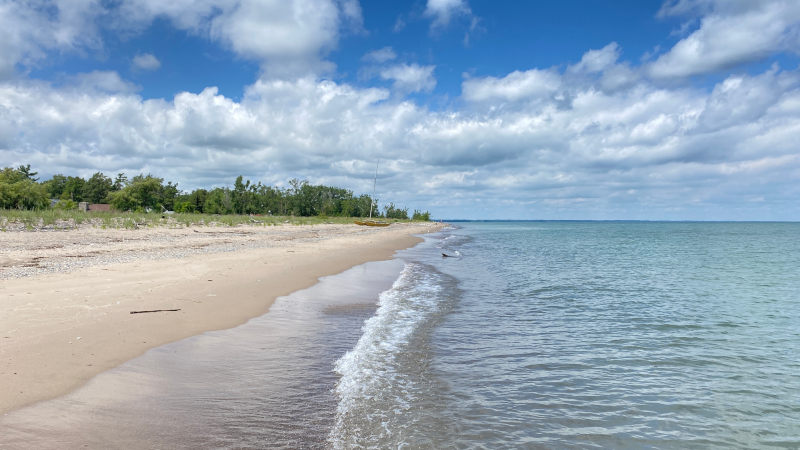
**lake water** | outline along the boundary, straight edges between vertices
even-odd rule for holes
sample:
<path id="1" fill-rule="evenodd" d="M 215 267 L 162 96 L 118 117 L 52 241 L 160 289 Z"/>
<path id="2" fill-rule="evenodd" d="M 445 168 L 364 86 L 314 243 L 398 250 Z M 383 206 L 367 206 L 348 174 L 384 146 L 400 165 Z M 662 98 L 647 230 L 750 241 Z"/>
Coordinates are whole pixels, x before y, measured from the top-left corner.
<path id="1" fill-rule="evenodd" d="M 431 245 L 456 258 L 444 258 L 424 246 L 406 253 L 407 266 L 392 290 L 383 294 L 378 314 L 370 320 L 358 346 L 336 366 L 341 375 L 339 414 L 333 435 L 338 446 L 416 447 L 497 448 L 578 447 L 619 448 L 800 447 L 800 224 L 766 223 L 677 223 L 517 222 L 513 223 L 467 223 L 432 240 Z"/>
<path id="2" fill-rule="evenodd" d="M 800 448 L 800 223 L 481 222 L 467 223 L 427 237 L 425 244 L 400 252 L 394 261 L 370 263 L 322 280 L 317 286 L 278 300 L 269 313 L 238 328 L 206 334 L 156 349 L 97 378 L 74 394 L 12 413 L 0 421 L 0 446 L 68 446 L 356 448 Z"/>

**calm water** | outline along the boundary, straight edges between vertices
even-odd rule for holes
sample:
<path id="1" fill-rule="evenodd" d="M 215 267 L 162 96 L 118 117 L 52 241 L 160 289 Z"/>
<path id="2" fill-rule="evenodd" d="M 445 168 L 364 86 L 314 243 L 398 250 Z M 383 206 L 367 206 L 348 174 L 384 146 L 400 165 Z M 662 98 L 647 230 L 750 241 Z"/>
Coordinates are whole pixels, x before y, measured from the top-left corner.
<path id="1" fill-rule="evenodd" d="M 520 222 L 514 223 L 469 223 L 426 238 L 426 243 L 400 253 L 395 261 L 363 265 L 323 281 L 315 287 L 280 299 L 268 314 L 236 329 L 210 333 L 160 348 L 103 375 L 75 394 L 13 413 L 0 420 L 0 447 L 55 446 L 194 448 L 198 447 L 373 448 L 800 448 L 800 224 L 738 223 L 672 223 Z"/>
<path id="2" fill-rule="evenodd" d="M 496 448 L 575 447 L 619 448 L 800 447 L 800 224 L 704 223 L 468 223 L 430 243 L 456 258 L 444 258 L 422 247 L 406 253 L 409 263 L 393 289 L 382 296 L 382 304 L 353 353 L 340 360 L 337 369 L 342 375 L 338 421 L 332 433 L 337 446 L 419 447 Z"/>

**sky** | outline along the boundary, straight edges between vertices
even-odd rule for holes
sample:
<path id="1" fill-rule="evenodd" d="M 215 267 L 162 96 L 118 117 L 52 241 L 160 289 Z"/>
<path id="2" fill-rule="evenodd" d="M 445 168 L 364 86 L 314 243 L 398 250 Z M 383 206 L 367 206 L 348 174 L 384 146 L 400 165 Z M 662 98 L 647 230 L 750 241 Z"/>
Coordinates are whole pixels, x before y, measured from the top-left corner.
<path id="1" fill-rule="evenodd" d="M 796 0 L 584 0 L 540 1 L 438 0 L 387 1 L 369 0 L 0 0 L 0 167 L 30 164 L 43 181 L 58 173 L 83 176 L 149 173 L 177 183 L 182 190 L 232 185 L 237 175 L 285 188 L 292 177 L 369 194 L 378 164 L 377 195 L 381 202 L 430 211 L 436 219 L 689 220 L 800 220 L 800 3 Z"/>

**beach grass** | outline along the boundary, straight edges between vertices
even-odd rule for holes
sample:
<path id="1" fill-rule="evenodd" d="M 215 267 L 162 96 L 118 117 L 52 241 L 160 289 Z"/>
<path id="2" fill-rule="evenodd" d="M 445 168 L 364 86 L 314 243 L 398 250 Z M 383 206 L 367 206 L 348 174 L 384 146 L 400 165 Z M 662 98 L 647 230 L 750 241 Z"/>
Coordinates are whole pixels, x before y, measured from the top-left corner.
<path id="1" fill-rule="evenodd" d="M 205 226 L 228 227 L 245 226 L 310 225 L 327 223 L 342 224 L 349 224 L 358 218 L 315 216 L 308 217 L 296 216 L 221 215 L 190 213 L 163 214 L 159 213 L 106 211 L 86 212 L 75 210 L 48 209 L 44 210 L 10 210 L 0 209 L 0 231 L 23 228 L 33 230 L 45 228 L 64 229 L 76 228 L 80 226 L 93 226 L 98 228 L 133 229 L 144 227 L 172 227 Z M 381 219 L 390 222 L 411 222 L 411 220 Z"/>

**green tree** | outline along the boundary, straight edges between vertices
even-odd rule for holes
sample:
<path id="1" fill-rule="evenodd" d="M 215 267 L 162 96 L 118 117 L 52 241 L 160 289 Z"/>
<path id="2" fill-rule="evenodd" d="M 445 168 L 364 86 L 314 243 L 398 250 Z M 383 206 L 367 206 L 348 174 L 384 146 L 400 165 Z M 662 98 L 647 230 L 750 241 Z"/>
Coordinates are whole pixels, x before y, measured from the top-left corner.
<path id="1" fill-rule="evenodd" d="M 415 209 L 412 216 L 412 220 L 417 221 L 430 221 L 430 213 L 427 211 L 422 212 L 418 210 Z"/>
<path id="2" fill-rule="evenodd" d="M 377 205 L 378 205 L 377 199 L 373 200 L 371 196 L 363 194 L 359 196 L 356 202 L 356 214 L 353 215 L 356 217 L 365 217 L 369 216 L 370 210 L 373 209 L 373 215 L 377 217 L 378 213 Z"/>
<path id="3" fill-rule="evenodd" d="M 128 189 L 124 189 L 112 192 L 109 196 L 109 203 L 116 209 L 122 211 L 132 211 L 140 209 L 140 204 L 134 196 L 132 191 Z"/>
<path id="4" fill-rule="evenodd" d="M 113 187 L 112 179 L 97 171 L 92 177 L 87 180 L 83 186 L 83 199 L 88 202 L 93 203 L 104 203 Z"/>
<path id="5" fill-rule="evenodd" d="M 191 206 L 191 211 L 193 212 L 204 213 L 204 206 L 208 195 L 208 191 L 204 189 L 197 189 L 183 198 L 183 201 L 188 202 Z"/>
<path id="6" fill-rule="evenodd" d="M 128 184 L 128 180 L 127 176 L 123 173 L 118 173 L 113 183 L 112 188 L 113 191 L 118 191 L 122 189 Z"/>
<path id="7" fill-rule="evenodd" d="M 48 194 L 51 199 L 57 199 L 61 197 L 66 187 L 67 177 L 61 174 L 57 174 L 43 184 Z"/>
<path id="8" fill-rule="evenodd" d="M 64 188 L 59 198 L 66 200 L 71 200 L 75 202 L 79 202 L 84 201 L 83 196 L 83 189 L 86 182 L 82 177 L 68 176 L 64 184 Z"/>
<path id="9" fill-rule="evenodd" d="M 231 199 L 234 213 L 241 214 L 254 212 L 250 209 L 249 200 L 249 193 L 250 181 L 243 182 L 243 177 L 239 174 L 234 183 L 234 188 L 231 192 Z"/>
<path id="10" fill-rule="evenodd" d="M 160 205 L 167 210 L 174 210 L 174 204 L 177 197 L 180 193 L 177 183 L 168 182 L 162 189 L 160 195 Z"/>
<path id="11" fill-rule="evenodd" d="M 21 165 L 17 168 L 4 168 L 0 174 L 0 207 L 7 208 L 43 208 L 49 205 L 48 199 L 60 198 L 59 208 L 72 208 L 76 202 L 85 201 L 96 203 L 107 201 L 120 210 L 142 210 L 153 209 L 158 211 L 162 208 L 183 212 L 203 212 L 213 214 L 290 214 L 300 216 L 345 216 L 364 217 L 369 215 L 372 206 L 372 217 L 408 218 L 408 209 L 397 207 L 391 203 L 383 208 L 383 214 L 378 209 L 378 202 L 369 195 L 355 196 L 352 191 L 332 186 L 314 185 L 305 180 L 291 179 L 288 188 L 283 189 L 245 180 L 242 175 L 237 177 L 232 188 L 221 187 L 211 190 L 197 189 L 189 193 L 182 193 L 176 184 L 153 176 L 140 174 L 129 180 L 124 173 L 118 173 L 114 181 L 99 171 L 86 180 L 80 177 L 57 174 L 42 184 L 35 182 L 37 173 L 31 170 L 29 165 Z M 413 216 L 414 220 L 429 220 L 429 213 L 415 210 Z"/>
<path id="12" fill-rule="evenodd" d="M 31 169 L 30 164 L 26 165 L 20 165 L 17 170 L 20 174 L 22 174 L 25 178 L 35 182 L 39 179 L 34 177 L 39 174 L 37 173 L 39 172 L 32 172 Z"/>
<path id="13" fill-rule="evenodd" d="M 163 179 L 147 175 L 137 175 L 123 189 L 110 193 L 110 202 L 116 209 L 123 210 L 160 210 L 162 204 L 164 187 L 162 185 Z"/>
<path id="14" fill-rule="evenodd" d="M 230 190 L 226 188 L 216 188 L 209 192 L 206 198 L 206 201 L 204 205 L 204 212 L 208 214 L 229 214 L 233 213 L 233 203 L 231 197 Z"/>
<path id="15" fill-rule="evenodd" d="M 401 209 L 401 208 L 396 207 L 391 201 L 388 205 L 384 206 L 384 214 L 386 218 L 401 219 L 408 219 L 408 208 Z"/>
<path id="16" fill-rule="evenodd" d="M 49 201 L 45 187 L 35 182 L 32 178 L 29 172 L 22 171 L 18 169 L 7 167 L 0 171 L 0 208 L 11 209 L 43 209 L 49 206 Z"/>
<path id="17" fill-rule="evenodd" d="M 260 212 L 268 214 L 285 215 L 286 213 L 286 206 L 287 200 L 283 193 L 280 189 L 269 186 L 264 186 L 259 183 L 255 189 L 255 194 Z"/>

